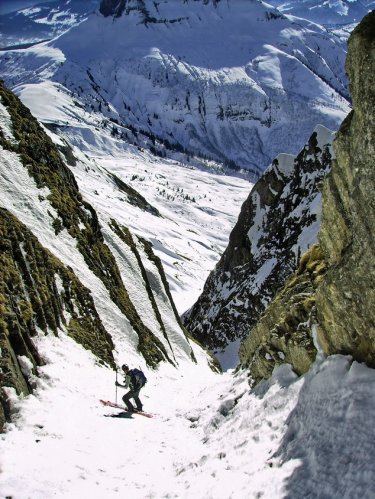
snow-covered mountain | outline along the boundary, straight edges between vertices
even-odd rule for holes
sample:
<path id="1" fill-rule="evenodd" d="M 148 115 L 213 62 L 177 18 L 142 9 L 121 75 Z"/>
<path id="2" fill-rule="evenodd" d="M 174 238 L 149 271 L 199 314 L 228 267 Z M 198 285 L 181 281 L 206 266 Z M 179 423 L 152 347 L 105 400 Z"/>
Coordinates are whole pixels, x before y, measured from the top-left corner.
<path id="1" fill-rule="evenodd" d="M 166 497 L 227 499 L 237 497 L 275 499 L 309 497 L 374 499 L 374 371 L 349 356 L 374 364 L 374 237 L 373 190 L 374 113 L 374 16 L 370 16 L 353 39 L 350 63 L 355 110 L 340 128 L 338 161 L 329 182 L 322 247 L 330 267 L 322 282 L 326 266 L 313 258 L 316 246 L 311 249 L 285 293 L 290 298 L 277 316 L 264 315 L 254 352 L 248 342 L 242 356 L 244 370 L 219 376 L 210 369 L 208 356 L 185 333 L 175 312 L 161 267 L 144 235 L 153 243 L 154 251 L 162 255 L 177 295 L 182 294 L 181 274 L 194 293 L 210 259 L 214 262 L 223 245 L 236 208 L 249 184 L 240 179 L 221 176 L 195 169 L 199 165 L 220 171 L 220 164 L 190 157 L 190 165 L 157 158 L 140 145 L 161 145 L 147 130 L 119 141 L 119 123 L 103 120 L 103 113 L 93 111 L 59 83 L 49 80 L 65 57 L 55 48 L 45 44 L 26 53 L 35 64 L 36 83 L 17 87 L 17 91 L 49 128 L 41 128 L 12 94 L 2 87 L 0 106 L 0 246 L 0 363 L 1 403 L 8 421 L 0 440 L 0 493 L 5 497 L 115 499 L 121 497 L 162 499 Z M 118 398 L 112 366 L 124 361 L 145 368 L 149 381 L 141 393 L 145 408 L 155 415 L 152 420 L 100 406 L 98 398 Z M 274 198 L 291 159 L 282 155 L 273 167 L 274 179 L 266 200 Z M 310 160 L 322 158 L 315 139 L 329 134 L 319 126 L 304 154 Z M 323 284 L 316 298 L 299 285 L 302 278 Z M 15 77 L 26 52 L 4 53 L 4 59 L 13 57 Z M 306 361 L 306 343 L 311 354 L 300 371 L 296 362 L 296 349 Z M 249 390 L 249 369 L 254 380 L 270 377 Z M 182 150 L 173 150 L 174 156 L 186 160 Z M 310 319 L 320 320 L 319 331 Z M 211 7 L 223 2 L 203 2 Z M 33 77 L 30 64 L 26 78 Z M 309 371 L 298 379 L 296 373 Z"/>
<path id="2" fill-rule="evenodd" d="M 318 126 L 303 150 L 296 156 L 284 154 L 279 155 L 254 186 L 249 196 L 242 206 L 238 220 L 229 237 L 229 244 L 215 268 L 210 274 L 205 284 L 202 294 L 192 308 L 184 314 L 184 323 L 192 334 L 203 344 L 216 354 L 225 368 L 234 368 L 238 363 L 238 348 L 271 300 L 289 277 L 294 273 L 299 264 L 300 258 L 308 249 L 316 243 L 321 219 L 321 188 L 323 179 L 330 170 L 333 155 L 332 146 L 334 134 L 323 126 Z"/>
<path id="3" fill-rule="evenodd" d="M 266 2 L 276 7 L 284 14 L 296 16 L 309 19 L 322 25 L 329 27 L 357 24 L 367 13 L 374 9 L 375 3 L 373 0 L 327 0 L 323 1 L 317 0 L 269 0 Z"/>
<path id="4" fill-rule="evenodd" d="M 55 0 L 48 2 L 31 2 L 29 6 L 8 12 L 3 13 L 1 9 L 5 10 L 9 2 L 3 1 L 0 7 L 0 47 L 2 50 L 12 47 L 23 47 L 56 37 L 78 24 L 97 9 L 100 0 Z"/>
<path id="5" fill-rule="evenodd" d="M 0 69 L 7 84 L 21 97 L 26 85 L 38 85 L 48 80 L 63 85 L 89 113 L 95 112 L 99 122 L 109 120 L 114 134 L 137 145 L 146 146 L 158 155 L 170 155 L 171 151 L 211 158 L 235 169 L 245 168 L 257 175 L 281 152 L 298 153 L 318 122 L 334 130 L 349 111 L 344 64 L 346 50 L 345 41 L 315 23 L 286 16 L 263 2 L 247 0 L 232 0 L 228 2 L 178 1 L 151 2 L 119 2 L 120 8 L 102 8 L 105 16 L 98 12 L 54 41 L 21 51 L 8 51 L 3 54 Z"/>

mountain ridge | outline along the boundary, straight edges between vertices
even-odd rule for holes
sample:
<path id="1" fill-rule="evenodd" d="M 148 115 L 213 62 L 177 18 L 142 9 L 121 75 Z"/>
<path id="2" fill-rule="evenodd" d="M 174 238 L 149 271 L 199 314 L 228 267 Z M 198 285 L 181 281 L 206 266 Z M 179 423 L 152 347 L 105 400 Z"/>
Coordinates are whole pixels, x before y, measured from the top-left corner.
<path id="1" fill-rule="evenodd" d="M 330 170 L 333 153 L 331 144 L 335 133 L 319 125 L 303 149 L 297 156 L 282 154 L 277 157 L 254 186 L 242 207 L 238 220 L 229 237 L 229 243 L 217 264 L 208 277 L 201 295 L 191 309 L 183 315 L 185 325 L 198 340 L 216 354 L 224 366 L 234 368 L 238 362 L 237 352 L 239 345 L 247 336 L 251 325 L 255 325 L 273 297 L 299 265 L 301 256 L 317 242 L 321 213 L 321 183 Z"/>
<path id="2" fill-rule="evenodd" d="M 226 164 L 235 172 L 239 169 L 249 170 L 253 179 L 283 150 L 296 154 L 308 138 L 317 122 L 334 130 L 349 110 L 344 70 L 345 42 L 318 25 L 302 19 L 290 19 L 262 2 L 240 2 L 236 0 L 230 3 L 182 2 L 163 2 L 156 5 L 152 2 L 127 2 L 120 5 L 129 7 L 129 14 L 114 18 L 96 14 L 45 46 L 19 53 L 8 51 L 2 61 L 1 68 L 7 82 L 22 99 L 23 88 L 30 83 L 39 84 L 48 79 L 65 86 L 87 110 L 114 122 L 120 135 L 140 146 L 140 135 L 149 136 L 147 147 L 161 155 L 171 155 L 166 143 L 188 155 L 201 155 Z M 149 17 L 161 22 L 143 23 L 145 5 Z M 177 22 L 164 23 L 168 19 Z M 223 36 L 227 44 L 222 45 Z"/>

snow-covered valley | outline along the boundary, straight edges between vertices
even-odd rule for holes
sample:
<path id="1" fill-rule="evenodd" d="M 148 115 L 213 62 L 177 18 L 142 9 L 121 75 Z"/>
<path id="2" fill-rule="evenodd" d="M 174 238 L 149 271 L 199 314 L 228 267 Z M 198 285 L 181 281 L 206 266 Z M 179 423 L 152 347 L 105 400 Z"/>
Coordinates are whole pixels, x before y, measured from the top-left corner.
<path id="1" fill-rule="evenodd" d="M 375 499 L 374 410 L 375 371 L 347 355 L 325 355 L 315 333 L 316 360 L 305 374 L 297 377 L 290 364 L 278 365 L 271 378 L 254 386 L 247 366 L 218 374 L 210 355 L 187 333 L 178 317 L 195 303 L 208 276 L 226 249 L 231 231 L 259 173 L 281 152 L 280 179 L 296 164 L 291 154 L 299 151 L 314 129 L 332 137 L 319 123 L 335 130 L 350 109 L 344 65 L 346 37 L 373 2 L 319 2 L 308 0 L 297 2 L 238 0 L 124 0 L 115 4 L 127 12 L 123 17 L 104 16 L 89 9 L 100 2 L 57 0 L 5 17 L 16 24 L 1 39 L 35 46 L 0 51 L 0 69 L 5 82 L 43 126 L 38 131 L 25 111 L 0 87 L 0 272 L 0 382 L 3 431 L 0 435 L 0 499 L 111 499 L 127 497 L 138 499 L 304 499 Z M 101 405 L 100 398 L 122 404 L 123 389 L 115 386 L 123 363 L 143 370 L 149 380 L 139 395 L 150 418 Z M 102 356 L 104 340 L 97 351 L 84 343 L 103 331 L 109 334 L 110 356 Z M 59 149 L 48 149 L 55 162 L 50 166 L 45 156 L 44 132 Z M 263 233 L 252 230 L 250 245 L 261 247 Z M 19 389 L 9 365 L 14 366 L 26 390 Z M 64 178 L 60 199 L 52 180 Z M 291 213 L 310 210 L 306 198 Z M 321 191 L 311 209 L 320 215 Z M 153 340 L 163 360 L 154 361 Z M 48 36 L 55 39 L 39 43 L 48 24 Z M 313 243 L 304 234 L 302 252 Z M 82 241 L 92 243 L 92 251 L 84 252 Z M 40 309 L 50 321 L 38 322 Z M 328 141 L 316 141 L 320 153 Z M 117 299 L 120 285 L 126 300 Z M 315 239 L 320 219 L 312 226 Z M 270 188 L 267 196 L 273 198 L 277 190 Z M 47 266 L 46 281 L 39 269 Z M 31 337 L 21 336 L 27 325 Z M 106 278 L 116 283 L 114 293 Z M 35 302 L 47 305 L 33 310 Z M 31 146 L 24 146 L 29 133 Z"/>
<path id="2" fill-rule="evenodd" d="M 81 191 L 104 219 L 113 217 L 127 225 L 134 232 L 151 241 L 154 251 L 162 261 L 177 309 L 182 313 L 193 304 L 202 290 L 204 282 L 209 272 L 215 265 L 228 242 L 229 233 L 237 217 L 242 203 L 247 196 L 252 186 L 248 181 L 238 178 L 212 174 L 189 168 L 176 162 L 165 162 L 151 157 L 146 152 L 142 154 L 136 153 L 123 156 L 97 157 L 86 170 L 84 162 L 75 171 Z M 154 214 L 147 212 L 140 213 L 139 207 L 129 205 L 121 192 L 108 180 L 103 183 L 103 178 L 108 172 L 112 173 L 142 194 L 147 200 L 160 214 L 156 221 Z"/>
<path id="3" fill-rule="evenodd" d="M 183 163 L 177 159 L 165 160 L 151 154 L 147 150 L 124 143 L 111 135 L 110 131 L 98 127 L 99 119 L 77 106 L 71 94 L 58 84 L 45 83 L 41 85 L 29 85 L 19 88 L 20 97 L 38 119 L 47 126 L 51 124 L 57 134 L 46 129 L 52 139 L 62 146 L 70 145 L 76 164 L 71 167 L 83 195 L 95 208 L 104 221 L 114 218 L 129 227 L 133 231 L 152 242 L 154 250 L 162 261 L 177 308 L 181 314 L 194 303 L 202 290 L 205 279 L 219 259 L 227 244 L 230 231 L 236 222 L 241 205 L 250 192 L 252 185 L 248 180 L 238 177 L 223 175 L 223 167 L 207 160 L 206 165 Z M 113 175 L 140 193 L 145 199 L 161 216 L 156 217 L 151 210 L 144 210 L 133 204 L 115 180 Z"/>

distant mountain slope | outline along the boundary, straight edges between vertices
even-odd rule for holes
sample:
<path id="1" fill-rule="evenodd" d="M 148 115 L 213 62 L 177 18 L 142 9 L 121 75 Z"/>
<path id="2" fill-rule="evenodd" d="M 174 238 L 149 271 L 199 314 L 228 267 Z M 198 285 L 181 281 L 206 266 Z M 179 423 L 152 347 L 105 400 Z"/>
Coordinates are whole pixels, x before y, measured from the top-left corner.
<path id="1" fill-rule="evenodd" d="M 268 3 L 276 7 L 283 13 L 305 18 L 326 26 L 352 24 L 360 22 L 363 17 L 375 7 L 375 2 L 372 0 L 328 0 L 324 1 L 316 0 L 268 0 Z"/>
<path id="2" fill-rule="evenodd" d="M 158 154 L 167 154 L 170 148 L 215 159 L 235 169 L 245 168 L 257 175 L 282 151 L 298 152 L 318 122 L 335 129 L 349 110 L 344 66 L 345 42 L 318 25 L 301 19 L 293 20 L 263 2 L 235 0 L 229 2 L 177 1 L 156 2 L 146 1 L 119 2 L 119 10 L 101 8 L 107 17 L 97 13 L 49 44 L 20 52 L 6 52 L 0 67 L 6 81 L 12 88 L 49 79 L 61 83 L 82 101 L 87 111 L 113 120 L 119 137 L 139 144 L 139 133 L 149 137 L 149 147 Z"/>
<path id="3" fill-rule="evenodd" d="M 40 42 L 44 40 L 54 38 L 83 20 L 88 15 L 96 10 L 99 4 L 99 0 L 56 0 L 46 3 L 36 1 L 35 5 L 5 14 L 0 13 L 0 48 L 14 47 L 23 46 Z"/>
<path id="4" fill-rule="evenodd" d="M 322 180 L 330 169 L 332 156 L 331 144 L 334 134 L 320 125 L 313 134 L 303 150 L 296 157 L 284 154 L 278 156 L 254 186 L 248 198 L 243 205 L 238 221 L 231 234 L 228 247 L 207 280 L 202 294 L 194 305 L 183 317 L 185 325 L 197 339 L 217 354 L 224 368 L 235 367 L 238 362 L 238 350 L 239 346 L 277 291 L 298 266 L 301 255 L 311 246 L 317 242 L 317 234 L 320 226 L 321 198 L 320 188 Z"/>

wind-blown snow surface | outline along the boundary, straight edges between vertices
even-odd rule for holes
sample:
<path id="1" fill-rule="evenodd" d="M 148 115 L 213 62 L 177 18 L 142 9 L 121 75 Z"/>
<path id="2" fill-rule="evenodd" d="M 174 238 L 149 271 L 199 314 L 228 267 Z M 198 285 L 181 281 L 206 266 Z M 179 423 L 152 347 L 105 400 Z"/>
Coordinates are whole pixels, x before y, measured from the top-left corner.
<path id="1" fill-rule="evenodd" d="M 195 301 L 202 290 L 206 278 L 219 259 L 228 242 L 229 234 L 238 216 L 241 203 L 247 196 L 252 184 L 244 180 L 212 174 L 153 159 L 147 154 L 134 153 L 125 156 L 96 158 L 95 165 L 86 171 L 83 164 L 74 170 L 81 191 L 99 213 L 101 217 L 108 219 L 112 217 L 128 226 L 134 232 L 146 238 L 152 243 L 155 254 L 161 259 L 177 309 L 181 313 L 188 309 Z M 158 218 L 126 203 L 126 198 L 107 181 L 103 182 L 103 169 L 113 173 L 140 192 L 162 216 Z"/>
<path id="2" fill-rule="evenodd" d="M 29 2 L 21 2 L 2 0 L 0 7 L 0 24 L 1 28 L 0 37 L 0 48 L 15 46 L 19 46 L 35 43 L 58 36 L 83 20 L 99 6 L 99 0 L 51 0 L 48 2 L 39 1 Z"/>
<path id="3" fill-rule="evenodd" d="M 375 372 L 342 356 L 319 359 L 310 372 L 297 380 L 286 365 L 280 368 L 269 382 L 259 385 L 255 391 L 250 392 L 245 373 L 216 375 L 205 368 L 185 363 L 178 371 L 164 364 L 157 372 L 147 372 L 149 381 L 141 393 L 145 408 L 154 414 L 153 420 L 136 415 L 128 417 L 119 410 L 101 406 L 98 398 L 115 399 L 115 373 L 97 364 L 93 356 L 68 337 L 39 336 L 36 341 L 48 363 L 40 369 L 41 378 L 36 380 L 36 393 L 24 399 L 13 396 L 14 420 L 0 438 L 0 482 L 1 496 L 15 499 L 76 498 L 106 499 L 129 497 L 133 499 L 156 498 L 298 498 L 305 497 L 328 498 L 373 498 L 375 428 L 373 424 Z"/>
<path id="4" fill-rule="evenodd" d="M 332 28 L 336 25 L 347 25 L 357 23 L 369 12 L 374 8 L 375 4 L 374 0 L 327 0 L 323 1 L 319 0 L 268 0 L 268 2 L 278 8 L 283 13 L 305 18 L 318 23 Z"/>

